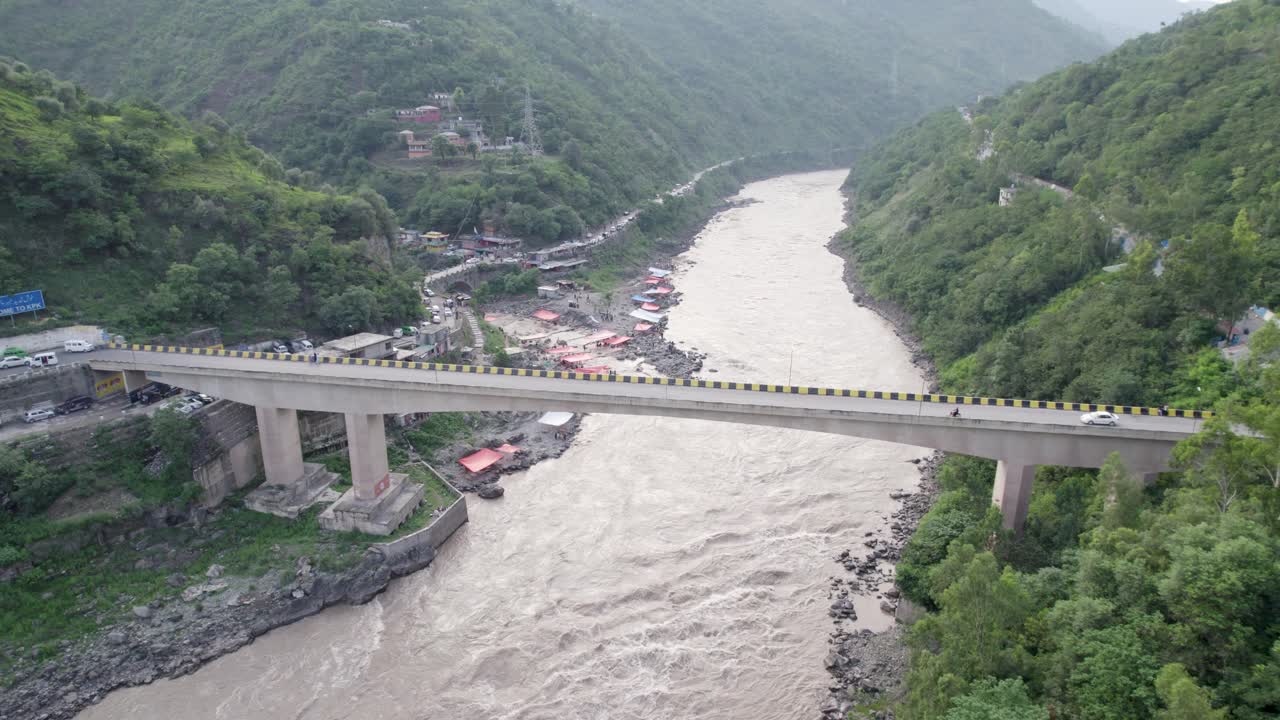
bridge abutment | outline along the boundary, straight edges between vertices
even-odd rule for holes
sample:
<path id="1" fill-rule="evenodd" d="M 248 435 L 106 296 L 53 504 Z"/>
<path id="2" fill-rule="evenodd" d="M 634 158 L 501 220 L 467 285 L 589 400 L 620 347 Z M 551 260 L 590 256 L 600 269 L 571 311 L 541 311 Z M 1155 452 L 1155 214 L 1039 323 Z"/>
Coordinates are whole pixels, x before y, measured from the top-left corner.
<path id="1" fill-rule="evenodd" d="M 1028 512 L 1037 466 L 1022 464 L 1002 460 L 998 461 L 993 489 L 993 504 L 1000 508 L 1003 516 L 1003 526 L 1021 535 Z"/>

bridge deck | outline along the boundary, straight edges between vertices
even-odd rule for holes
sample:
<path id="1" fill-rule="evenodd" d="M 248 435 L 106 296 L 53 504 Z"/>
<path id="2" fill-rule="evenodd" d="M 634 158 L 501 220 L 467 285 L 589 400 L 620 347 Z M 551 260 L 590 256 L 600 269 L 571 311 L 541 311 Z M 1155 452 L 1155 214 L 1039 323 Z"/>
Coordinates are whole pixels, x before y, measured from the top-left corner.
<path id="1" fill-rule="evenodd" d="M 961 406 L 961 425 L 976 420 L 1032 426 L 1047 432 L 1106 434 L 1113 438 L 1156 437 L 1171 439 L 1196 433 L 1206 412 L 1176 411 L 1179 416 L 1158 416 L 1153 409 L 950 396 L 886 391 L 867 391 L 754 384 L 729 381 L 693 381 L 624 376 L 608 377 L 565 372 L 323 358 L 315 364 L 300 356 L 133 346 L 100 351 L 91 363 L 100 369 L 132 369 L 155 372 L 190 370 L 209 373 L 285 374 L 304 382 L 384 381 L 436 387 L 461 392 L 544 393 L 553 407 L 555 395 L 594 396 L 605 402 L 629 398 L 674 400 L 757 407 L 766 406 L 804 410 L 867 413 L 905 418 L 945 418 L 955 406 Z M 1117 428 L 1086 428 L 1080 421 L 1081 413 L 1104 408 L 1122 414 Z"/>

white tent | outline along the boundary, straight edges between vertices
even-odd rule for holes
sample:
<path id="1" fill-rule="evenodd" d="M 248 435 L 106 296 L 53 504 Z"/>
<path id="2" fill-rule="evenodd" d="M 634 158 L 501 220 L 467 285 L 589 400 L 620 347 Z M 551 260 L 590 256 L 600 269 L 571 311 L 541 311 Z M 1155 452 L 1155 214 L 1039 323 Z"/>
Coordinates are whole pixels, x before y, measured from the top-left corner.
<path id="1" fill-rule="evenodd" d="M 567 412 L 548 412 L 539 418 L 538 423 L 552 427 L 561 427 L 570 421 L 573 417 L 573 413 Z"/>
<path id="2" fill-rule="evenodd" d="M 641 309 L 637 309 L 630 313 L 630 317 L 632 317 L 647 322 L 656 324 L 662 320 L 664 316 L 663 314 L 648 311 Z"/>

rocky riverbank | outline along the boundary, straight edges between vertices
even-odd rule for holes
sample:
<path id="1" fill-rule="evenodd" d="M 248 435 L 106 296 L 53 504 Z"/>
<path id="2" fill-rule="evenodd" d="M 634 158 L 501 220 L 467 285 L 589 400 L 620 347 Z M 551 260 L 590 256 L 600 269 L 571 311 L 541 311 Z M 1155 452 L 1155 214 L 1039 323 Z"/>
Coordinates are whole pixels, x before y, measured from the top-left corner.
<path id="1" fill-rule="evenodd" d="M 846 549 L 836 559 L 849 575 L 831 578 L 830 614 L 835 627 L 829 639 L 830 651 L 825 664 L 832 677 L 827 700 L 820 709 L 823 720 L 843 720 L 848 717 L 893 720 L 891 705 L 902 696 L 911 653 L 905 642 L 906 626 L 921 612 L 902 597 L 893 583 L 893 565 L 939 494 L 936 476 L 944 454 L 939 452 L 914 461 L 920 468 L 920 481 L 914 493 L 894 493 L 891 497 L 900 502 L 884 535 L 869 532 L 862 548 Z M 936 391 L 938 375 L 919 338 L 911 332 L 911 317 L 896 304 L 871 297 L 859 279 L 857 269 L 839 235 L 828 242 L 828 249 L 844 261 L 843 278 L 854 302 L 884 318 L 911 353 L 911 360 L 928 382 L 930 391 Z M 896 617 L 894 626 L 880 633 L 853 627 L 858 619 L 851 600 L 852 596 L 872 594 L 879 600 L 879 611 Z M 848 198 L 846 217 L 850 224 L 855 221 L 856 196 Z"/>
<path id="2" fill-rule="evenodd" d="M 186 587 L 181 599 L 166 603 L 159 601 L 133 607 L 131 620 L 103 633 L 14 679 L 14 684 L 0 694 L 0 720 L 62 720 L 95 703 L 112 690 L 185 675 L 212 660 L 252 642 L 258 636 L 339 603 L 363 604 L 385 589 L 390 580 L 428 566 L 436 554 L 429 545 L 397 553 L 382 546 L 371 547 L 355 566 L 340 572 L 326 572 L 315 568 L 309 558 L 300 558 L 291 572 L 272 571 L 257 579 L 223 577 L 220 566 L 211 566 L 203 577 L 192 578 L 177 572 L 169 580 L 174 589 Z"/>

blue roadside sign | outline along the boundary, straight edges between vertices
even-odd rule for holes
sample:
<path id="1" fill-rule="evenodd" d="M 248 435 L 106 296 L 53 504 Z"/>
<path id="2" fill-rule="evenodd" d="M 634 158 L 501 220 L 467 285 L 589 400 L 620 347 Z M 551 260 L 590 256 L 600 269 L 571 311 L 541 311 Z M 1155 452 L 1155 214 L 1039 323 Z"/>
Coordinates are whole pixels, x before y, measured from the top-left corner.
<path id="1" fill-rule="evenodd" d="M 0 296 L 0 317 L 12 316 L 17 314 L 42 310 L 46 307 L 41 290 L 32 290 L 8 296 Z"/>

